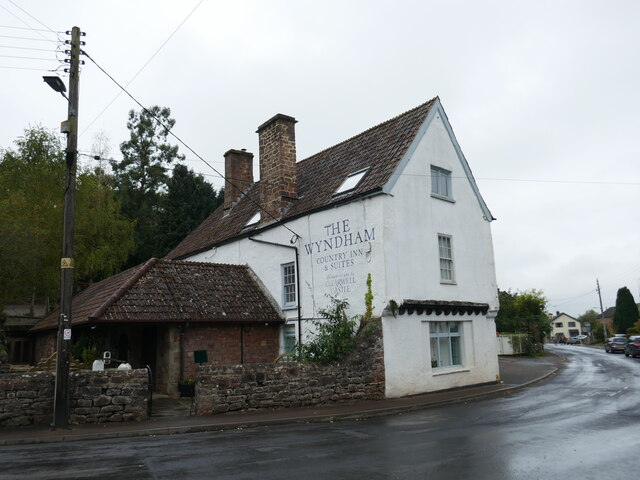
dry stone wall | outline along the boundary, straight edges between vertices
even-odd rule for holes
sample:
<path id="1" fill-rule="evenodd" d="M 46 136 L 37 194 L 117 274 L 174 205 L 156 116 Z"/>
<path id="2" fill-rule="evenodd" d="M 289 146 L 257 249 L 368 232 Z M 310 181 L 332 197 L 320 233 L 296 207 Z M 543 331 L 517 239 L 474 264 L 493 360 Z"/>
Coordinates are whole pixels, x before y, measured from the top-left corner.
<path id="1" fill-rule="evenodd" d="M 383 399 L 385 380 L 381 330 L 378 323 L 374 332 L 362 336 L 356 349 L 343 361 L 328 365 L 309 363 L 253 364 L 226 366 L 203 365 L 199 368 L 195 402 L 197 415 L 208 415 L 233 411 L 281 408 L 320 405 L 361 400 L 374 400 Z"/>
<path id="2" fill-rule="evenodd" d="M 70 410 L 69 422 L 73 424 L 136 421 L 145 420 L 147 415 L 148 379 L 146 370 L 135 370 L 121 371 L 109 369 L 102 372 L 96 372 L 85 370 L 70 373 L 70 394 L 69 398 Z M 51 423 L 53 415 L 53 407 L 55 374 L 47 372 L 34 372 L 36 373 L 6 374 L 0 375 L 0 428 L 4 427 Z"/>

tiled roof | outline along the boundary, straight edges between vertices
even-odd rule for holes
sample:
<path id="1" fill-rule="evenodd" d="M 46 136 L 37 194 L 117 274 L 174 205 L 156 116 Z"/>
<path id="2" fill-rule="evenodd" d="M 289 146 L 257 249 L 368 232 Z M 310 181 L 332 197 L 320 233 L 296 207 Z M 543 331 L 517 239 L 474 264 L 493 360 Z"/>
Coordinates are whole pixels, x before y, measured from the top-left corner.
<path id="1" fill-rule="evenodd" d="M 437 99 L 435 98 L 426 103 L 297 163 L 297 174 L 298 196 L 282 220 L 288 220 L 366 195 L 381 191 L 392 175 L 408 149 Z M 166 258 L 184 258 L 254 231 L 257 227 L 245 228 L 246 223 L 258 210 L 260 181 L 253 184 L 245 196 L 224 216 L 224 208 L 220 207 L 168 254 Z M 340 195 L 333 194 L 349 174 L 367 168 L 367 173 L 356 188 Z"/>
<path id="2" fill-rule="evenodd" d="M 285 322 L 273 300 L 266 292 L 248 266 L 153 259 L 90 286 L 73 297 L 72 308 L 72 326 L 93 323 L 148 322 L 152 323 L 175 322 Z M 37 324 L 32 330 L 56 329 L 59 312 L 55 311 Z"/>

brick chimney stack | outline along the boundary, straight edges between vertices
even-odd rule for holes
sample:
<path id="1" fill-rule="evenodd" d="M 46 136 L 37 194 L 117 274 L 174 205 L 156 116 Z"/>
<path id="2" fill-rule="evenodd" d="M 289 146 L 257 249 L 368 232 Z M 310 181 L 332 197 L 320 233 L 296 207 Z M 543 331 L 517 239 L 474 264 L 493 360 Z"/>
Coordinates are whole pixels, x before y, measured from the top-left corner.
<path id="1" fill-rule="evenodd" d="M 280 218 L 290 206 L 292 201 L 297 198 L 297 174 L 295 136 L 295 126 L 296 120 L 292 117 L 281 114 L 277 115 L 258 127 L 259 141 L 260 171 L 260 206 L 276 218 Z M 269 215 L 263 214 L 261 218 L 261 224 L 274 220 Z"/>
<path id="2" fill-rule="evenodd" d="M 253 154 L 243 150 L 237 150 L 231 149 L 224 154 L 225 162 L 225 178 L 224 209 L 226 213 L 244 192 L 245 194 L 253 183 Z"/>

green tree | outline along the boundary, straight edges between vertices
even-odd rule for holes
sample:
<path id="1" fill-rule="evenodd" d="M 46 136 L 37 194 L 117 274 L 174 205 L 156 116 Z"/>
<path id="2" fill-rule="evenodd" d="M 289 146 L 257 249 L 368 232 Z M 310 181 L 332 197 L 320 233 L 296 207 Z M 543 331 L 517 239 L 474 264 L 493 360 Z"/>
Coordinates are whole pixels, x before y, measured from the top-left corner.
<path id="1" fill-rule="evenodd" d="M 24 135 L 15 141 L 16 149 L 3 151 L 0 160 L 0 290 L 1 300 L 29 302 L 33 299 L 45 303 L 47 298 L 55 298 L 58 293 L 61 238 L 64 176 L 65 168 L 63 151 L 58 136 L 41 127 L 37 126 L 25 130 Z"/>
<path id="2" fill-rule="evenodd" d="M 158 215 L 159 251 L 158 255 L 163 255 L 173 248 L 189 233 L 194 229 L 216 208 L 222 203 L 223 199 L 217 194 L 215 189 L 206 181 L 202 175 L 196 174 L 184 165 L 178 163 L 173 169 L 173 173 L 167 184 L 167 193 L 161 197 Z"/>
<path id="3" fill-rule="evenodd" d="M 496 318 L 496 327 L 499 332 L 504 333 L 526 333 L 531 335 L 533 341 L 537 343 L 543 342 L 545 336 L 552 330 L 546 312 L 546 299 L 542 291 L 536 289 L 532 289 L 523 292 L 499 291 L 500 310 Z"/>
<path id="4" fill-rule="evenodd" d="M 122 210 L 129 219 L 136 222 L 135 231 L 136 250 L 129 260 L 129 265 L 135 265 L 153 256 L 160 256 L 161 248 L 158 232 L 158 212 L 161 196 L 166 190 L 169 177 L 167 172 L 171 163 L 177 160 L 183 160 L 185 156 L 178 154 L 178 147 L 169 143 L 167 138 L 176 121 L 170 117 L 170 108 L 155 106 L 140 112 L 130 111 L 127 126 L 131 137 L 119 146 L 124 160 L 111 162 L 116 187 L 120 194 L 122 203 Z"/>
<path id="5" fill-rule="evenodd" d="M 634 323 L 637 322 L 640 316 L 638 309 L 632 294 L 627 287 L 622 287 L 617 291 L 616 308 L 613 320 L 614 327 L 616 328 L 617 333 L 626 334 L 628 329 L 634 327 Z"/>
<path id="6" fill-rule="evenodd" d="M 57 135 L 40 127 L 28 128 L 16 142 L 17 149 L 4 151 L 0 157 L 0 301 L 11 301 L 47 303 L 47 299 L 58 299 L 59 293 L 62 217 L 64 197 L 65 162 L 60 140 Z M 75 253 L 76 264 L 75 278 L 78 285 L 101 279 L 118 271 L 131 251 L 133 224 L 122 217 L 115 193 L 102 176 L 87 170 L 79 174 L 76 208 Z"/>
<path id="7" fill-rule="evenodd" d="M 603 339 L 604 335 L 604 329 L 601 320 L 601 315 L 594 310 L 590 309 L 585 311 L 586 312 L 576 318 L 584 328 L 585 322 L 589 322 L 591 326 L 591 332 L 595 340 L 599 340 Z"/>
<path id="8" fill-rule="evenodd" d="M 134 235 L 134 223 L 124 217 L 121 213 L 121 206 L 112 185 L 112 180 L 98 167 L 92 171 L 88 170 L 82 171 L 78 177 L 78 187 L 76 207 L 77 212 L 75 242 L 75 255 L 78 260 L 75 273 L 78 287 L 83 288 L 93 282 L 98 281 L 119 272 L 135 248 Z"/>

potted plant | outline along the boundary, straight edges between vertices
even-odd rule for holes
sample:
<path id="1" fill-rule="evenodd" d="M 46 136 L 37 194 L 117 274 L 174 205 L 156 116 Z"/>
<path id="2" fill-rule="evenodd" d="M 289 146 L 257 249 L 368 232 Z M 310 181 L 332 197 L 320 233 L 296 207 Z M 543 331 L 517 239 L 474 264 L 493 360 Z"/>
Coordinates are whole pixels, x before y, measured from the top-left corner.
<path id="1" fill-rule="evenodd" d="M 180 397 L 193 397 L 195 394 L 195 380 L 191 378 L 183 380 L 178 383 L 178 390 L 180 394 Z"/>

